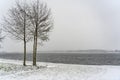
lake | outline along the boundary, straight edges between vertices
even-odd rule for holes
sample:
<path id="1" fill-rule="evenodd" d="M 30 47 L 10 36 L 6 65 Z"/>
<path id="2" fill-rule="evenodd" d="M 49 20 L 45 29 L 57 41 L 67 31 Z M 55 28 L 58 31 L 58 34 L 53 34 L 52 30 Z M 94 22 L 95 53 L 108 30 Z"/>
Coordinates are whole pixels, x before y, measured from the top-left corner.
<path id="1" fill-rule="evenodd" d="M 69 53 L 71 54 L 65 53 L 40 53 L 42 54 L 37 54 L 37 61 L 44 62 L 60 63 L 71 64 L 75 64 L 90 65 L 120 65 L 120 54 L 110 53 L 112 54 L 101 53 L 97 54 L 93 53 L 95 54 L 89 53 L 90 54 L 79 53 L 81 54 L 77 53 Z M 16 53 L 12 54 L 14 53 L 5 54 L 7 53 L 3 54 L 0 54 L 0 58 L 7 59 L 22 60 L 23 60 L 23 54 Z M 32 61 L 32 54 L 27 54 L 27 59 L 28 61 Z"/>

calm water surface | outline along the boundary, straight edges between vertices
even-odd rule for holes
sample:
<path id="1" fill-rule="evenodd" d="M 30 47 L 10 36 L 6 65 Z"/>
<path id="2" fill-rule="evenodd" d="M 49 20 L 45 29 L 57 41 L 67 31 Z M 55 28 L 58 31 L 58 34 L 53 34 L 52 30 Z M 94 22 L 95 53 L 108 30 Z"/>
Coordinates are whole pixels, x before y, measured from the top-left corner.
<path id="1" fill-rule="evenodd" d="M 99 54 L 91 54 L 93 53 L 89 54 L 82 54 L 74 53 L 70 54 L 64 53 L 65 54 L 61 53 L 56 53 L 58 54 L 54 53 L 43 53 L 41 54 L 37 54 L 37 61 L 44 62 L 60 63 L 73 64 L 77 64 L 92 65 L 120 65 L 120 54 L 114 54 L 116 53 L 108 54 L 103 53 Z M 19 54 L 16 53 L 12 54 L 0 54 L 0 58 L 9 59 L 19 60 L 23 60 L 23 54 Z M 27 59 L 28 61 L 32 61 L 32 54 L 27 54 Z"/>

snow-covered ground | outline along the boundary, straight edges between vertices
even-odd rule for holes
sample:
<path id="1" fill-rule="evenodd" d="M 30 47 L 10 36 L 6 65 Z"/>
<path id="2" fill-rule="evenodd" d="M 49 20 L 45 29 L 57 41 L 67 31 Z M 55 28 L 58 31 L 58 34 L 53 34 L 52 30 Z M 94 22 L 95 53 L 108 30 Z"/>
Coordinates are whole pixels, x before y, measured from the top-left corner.
<path id="1" fill-rule="evenodd" d="M 0 80 L 120 80 L 120 66 L 105 66 L 89 65 L 79 65 L 63 64 L 47 63 L 42 62 L 38 62 L 38 67 L 34 67 L 30 65 L 33 63 L 29 62 L 28 61 L 28 65 L 27 67 L 23 67 L 22 65 L 22 61 L 12 60 L 10 60 L 0 59 Z"/>

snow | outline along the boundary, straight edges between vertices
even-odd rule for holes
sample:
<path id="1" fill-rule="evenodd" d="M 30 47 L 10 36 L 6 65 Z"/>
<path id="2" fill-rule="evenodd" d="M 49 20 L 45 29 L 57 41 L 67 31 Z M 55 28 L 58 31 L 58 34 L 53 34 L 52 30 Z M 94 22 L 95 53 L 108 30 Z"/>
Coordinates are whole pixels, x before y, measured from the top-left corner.
<path id="1" fill-rule="evenodd" d="M 31 66 L 32 64 L 32 62 L 27 62 L 28 64 L 29 65 L 25 67 L 23 66 L 22 65 L 22 61 L 14 60 L 10 60 L 0 59 L 0 80 L 120 80 L 120 66 L 111 66 L 105 65 L 101 66 L 97 65 L 81 65 L 65 64 L 50 63 L 44 62 L 38 62 L 37 65 L 38 65 L 37 67 Z"/>

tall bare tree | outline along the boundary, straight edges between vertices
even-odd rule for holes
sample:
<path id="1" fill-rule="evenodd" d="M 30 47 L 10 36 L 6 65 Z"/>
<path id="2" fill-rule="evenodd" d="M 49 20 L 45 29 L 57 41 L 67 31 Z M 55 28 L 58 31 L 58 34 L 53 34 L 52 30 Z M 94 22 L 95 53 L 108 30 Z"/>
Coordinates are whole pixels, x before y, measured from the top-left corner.
<path id="1" fill-rule="evenodd" d="M 26 63 L 26 43 L 31 40 L 31 38 L 29 34 L 30 34 L 29 30 L 28 29 L 30 25 L 29 22 L 30 22 L 27 17 L 27 14 L 26 14 L 29 8 L 28 4 L 24 2 L 18 2 L 20 1 L 16 2 L 15 6 L 10 9 L 9 8 L 9 13 L 7 17 L 4 18 L 4 21 L 3 26 L 5 27 L 3 27 L 5 31 L 12 35 L 15 39 L 19 40 L 24 42 L 24 60 L 23 64 L 25 67 Z"/>
<path id="2" fill-rule="evenodd" d="M 33 65 L 36 66 L 36 62 L 37 46 L 38 42 L 43 43 L 43 41 L 45 41 L 49 40 L 49 33 L 51 30 L 53 26 L 53 22 L 51 14 L 51 10 L 48 8 L 46 3 L 40 2 L 38 1 L 40 0 L 37 0 L 35 1 L 30 4 L 25 3 L 21 3 L 17 2 L 15 7 L 11 8 L 9 11 L 9 15 L 5 18 L 4 23 L 4 29 L 13 36 L 14 36 L 15 39 L 24 41 L 24 61 L 23 65 L 26 65 L 26 42 L 30 41 L 32 38 L 34 42 L 33 43 Z"/>
<path id="3" fill-rule="evenodd" d="M 40 0 L 37 0 L 33 2 L 32 3 L 29 9 L 27 16 L 29 17 L 31 24 L 32 25 L 30 29 L 31 33 L 33 36 L 34 43 L 33 44 L 33 66 L 36 66 L 36 61 L 37 47 L 38 42 L 40 41 L 41 44 L 44 40 L 45 41 L 49 40 L 49 33 L 51 30 L 53 26 L 53 22 L 52 18 L 51 11 L 47 6 L 47 4 L 39 1 Z"/>

